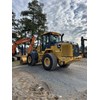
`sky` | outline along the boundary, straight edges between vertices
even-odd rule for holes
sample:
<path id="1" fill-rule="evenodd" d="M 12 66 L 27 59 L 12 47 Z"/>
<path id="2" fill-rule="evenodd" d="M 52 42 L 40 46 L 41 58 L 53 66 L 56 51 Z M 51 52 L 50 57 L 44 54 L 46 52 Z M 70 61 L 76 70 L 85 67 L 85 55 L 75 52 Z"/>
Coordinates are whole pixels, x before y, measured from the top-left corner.
<path id="1" fill-rule="evenodd" d="M 44 6 L 43 11 L 47 16 L 47 21 L 48 31 L 52 31 L 59 32 L 62 34 L 63 33 L 65 34 L 64 39 L 65 40 L 66 40 L 79 43 L 80 46 L 80 40 L 81 36 L 85 37 L 86 39 L 87 33 L 87 1 L 85 0 L 38 0 L 39 2 L 44 3 Z M 32 0 L 12 0 L 12 8 L 15 13 L 16 13 L 16 17 L 19 18 L 20 16 L 20 12 L 26 9 L 27 9 L 28 2 Z"/>

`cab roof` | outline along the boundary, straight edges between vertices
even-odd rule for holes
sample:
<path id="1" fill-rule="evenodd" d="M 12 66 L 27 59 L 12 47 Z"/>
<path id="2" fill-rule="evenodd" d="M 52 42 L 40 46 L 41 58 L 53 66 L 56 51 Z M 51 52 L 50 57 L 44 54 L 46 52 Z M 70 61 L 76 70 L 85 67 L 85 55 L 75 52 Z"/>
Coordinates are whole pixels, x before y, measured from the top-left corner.
<path id="1" fill-rule="evenodd" d="M 61 36 L 61 34 L 56 32 L 46 32 L 41 35 L 48 35 L 49 34 Z"/>

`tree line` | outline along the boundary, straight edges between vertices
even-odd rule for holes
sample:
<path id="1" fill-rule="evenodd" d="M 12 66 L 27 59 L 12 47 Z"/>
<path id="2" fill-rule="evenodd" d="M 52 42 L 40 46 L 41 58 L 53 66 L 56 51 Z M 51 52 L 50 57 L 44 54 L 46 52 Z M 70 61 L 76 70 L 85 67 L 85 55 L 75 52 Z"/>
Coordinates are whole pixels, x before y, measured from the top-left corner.
<path id="1" fill-rule="evenodd" d="M 46 15 L 47 14 L 43 13 L 43 6 L 45 6 L 41 3 L 40 3 L 36 0 L 32 0 L 32 1 L 28 3 L 28 5 L 27 10 L 21 11 L 20 15 L 20 19 L 16 19 L 16 15 L 14 11 L 12 11 L 12 29 L 14 34 L 12 34 L 12 38 L 16 38 L 17 39 L 22 38 L 27 36 L 25 35 L 31 35 L 31 36 L 35 34 L 37 34 L 39 36 L 44 32 L 47 30 L 47 25 L 46 27 L 47 23 Z M 17 36 L 19 35 L 20 37 Z"/>

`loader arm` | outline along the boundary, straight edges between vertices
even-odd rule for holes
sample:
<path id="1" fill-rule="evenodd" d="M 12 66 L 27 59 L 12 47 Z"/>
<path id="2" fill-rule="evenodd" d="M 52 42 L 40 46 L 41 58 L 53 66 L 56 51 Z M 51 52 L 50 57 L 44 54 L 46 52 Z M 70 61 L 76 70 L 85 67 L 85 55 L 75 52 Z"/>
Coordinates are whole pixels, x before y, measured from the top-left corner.
<path id="1" fill-rule="evenodd" d="M 31 42 L 28 49 L 28 55 L 33 49 L 33 48 L 35 41 L 36 38 L 33 36 L 30 41 Z"/>

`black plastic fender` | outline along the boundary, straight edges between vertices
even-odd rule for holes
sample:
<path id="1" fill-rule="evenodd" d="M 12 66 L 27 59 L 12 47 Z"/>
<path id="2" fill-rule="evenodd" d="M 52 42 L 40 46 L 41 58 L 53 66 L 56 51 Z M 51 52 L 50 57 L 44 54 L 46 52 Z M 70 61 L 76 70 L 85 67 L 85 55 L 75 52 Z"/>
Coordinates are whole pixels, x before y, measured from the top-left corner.
<path id="1" fill-rule="evenodd" d="M 35 61 L 36 64 L 38 61 L 38 54 L 36 50 L 35 50 L 30 53 L 30 54 Z"/>

